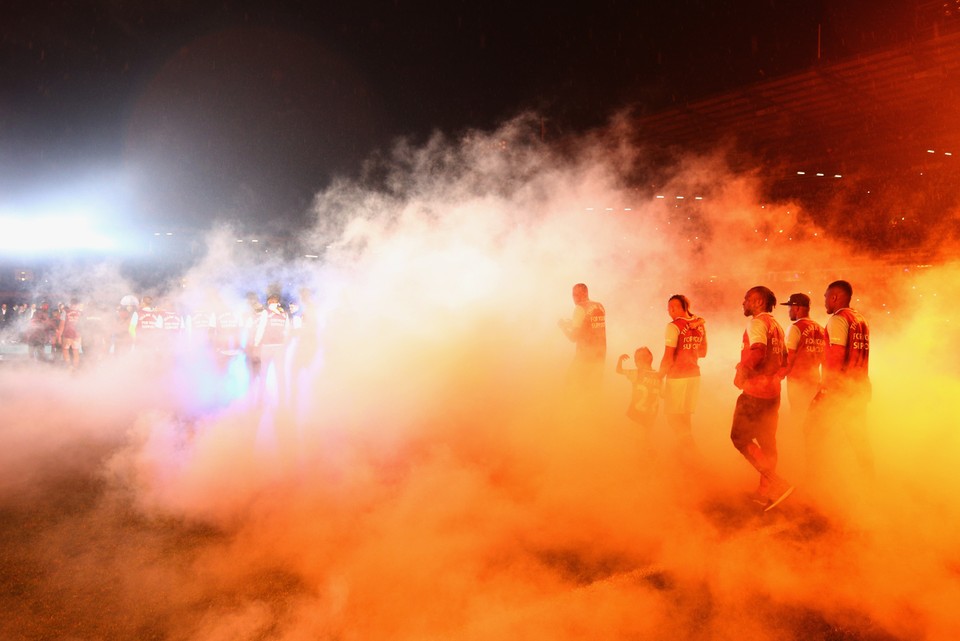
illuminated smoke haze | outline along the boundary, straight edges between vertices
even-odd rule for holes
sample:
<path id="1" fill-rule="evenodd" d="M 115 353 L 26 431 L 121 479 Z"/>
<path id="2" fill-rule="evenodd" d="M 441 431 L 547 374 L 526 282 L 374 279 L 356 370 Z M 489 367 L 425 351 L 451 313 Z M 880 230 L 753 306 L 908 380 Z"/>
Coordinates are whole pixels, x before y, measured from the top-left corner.
<path id="1" fill-rule="evenodd" d="M 960 634 L 959 501 L 952 467 L 958 456 L 958 366 L 948 349 L 958 334 L 948 304 L 960 297 L 956 264 L 909 270 L 870 259 L 824 235 L 791 203 L 763 203 L 756 177 L 730 174 L 718 155 L 685 159 L 675 166 L 660 198 L 633 186 L 646 161 L 621 123 L 558 149 L 532 140 L 523 117 L 493 132 L 405 145 L 370 163 L 368 180 L 337 183 L 315 200 L 316 225 L 300 239 L 304 247 L 325 247 L 323 261 L 250 263 L 238 254 L 227 230 L 211 235 L 209 256 L 162 296 L 191 307 L 215 299 L 237 305 L 248 288 L 262 293 L 273 282 L 312 292 L 313 352 L 295 361 L 288 406 L 208 390 L 213 376 L 197 353 L 172 359 L 116 359 L 73 377 L 58 369 L 23 366 L 0 369 L 0 489 L 3 638 L 272 639 L 810 639 L 944 639 Z M 833 493 L 804 492 L 801 429 L 784 398 L 780 421 L 781 471 L 801 485 L 780 511 L 756 517 L 743 500 L 756 475 L 728 440 L 736 390 L 731 383 L 745 321 L 739 306 L 746 288 L 765 283 L 783 300 L 795 290 L 811 294 L 814 318 L 823 323 L 822 289 L 837 277 L 853 282 L 857 306 L 872 323 L 874 401 L 869 416 L 879 474 L 872 487 L 857 476 L 851 453 L 838 443 Z M 647 344 L 660 359 L 668 295 L 684 292 L 707 321 L 710 346 L 694 428 L 702 464 L 695 470 L 677 468 L 662 415 L 653 434 L 656 456 L 648 456 L 636 427 L 624 417 L 630 386 L 613 373 L 616 356 Z M 602 391 L 585 400 L 564 386 L 573 348 L 555 324 L 572 313 L 571 285 L 584 281 L 608 313 L 608 370 Z M 111 301 L 131 285 L 102 273 Z"/>

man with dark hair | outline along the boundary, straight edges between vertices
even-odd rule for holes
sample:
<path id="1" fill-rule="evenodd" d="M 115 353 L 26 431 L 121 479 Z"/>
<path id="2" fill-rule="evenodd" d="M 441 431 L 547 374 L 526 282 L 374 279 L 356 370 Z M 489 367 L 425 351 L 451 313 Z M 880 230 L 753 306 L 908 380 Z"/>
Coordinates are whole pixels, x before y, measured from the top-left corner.
<path id="1" fill-rule="evenodd" d="M 760 474 L 759 486 L 753 498 L 770 510 L 790 495 L 794 488 L 776 474 L 778 454 L 776 437 L 781 387 L 780 371 L 786 361 L 783 330 L 771 313 L 776 303 L 776 298 L 772 291 L 762 286 L 754 286 L 746 292 L 742 305 L 744 315 L 751 318 L 744 334 L 740 361 L 737 366 L 734 384 L 743 391 L 737 400 L 731 428 L 731 439 L 735 447 Z"/>
<path id="2" fill-rule="evenodd" d="M 808 453 L 808 463 L 813 473 L 823 464 L 825 434 L 831 425 L 843 425 L 850 440 L 861 467 L 868 476 L 873 475 L 873 458 L 867 434 L 866 419 L 866 407 L 872 392 L 868 371 L 869 355 L 869 327 L 863 315 L 850 308 L 853 290 L 849 282 L 840 279 L 829 284 L 824 295 L 825 311 L 831 315 L 825 326 L 825 349 L 822 380 L 818 392 L 811 405 L 806 426 Z"/>
<path id="3" fill-rule="evenodd" d="M 810 297 L 802 293 L 794 293 L 780 306 L 789 306 L 789 317 L 792 323 L 786 335 L 787 362 L 782 374 L 786 379 L 791 411 L 795 416 L 801 416 L 805 414 L 819 387 L 820 381 L 820 371 L 825 343 L 823 327 L 809 317 Z"/>
<path id="4" fill-rule="evenodd" d="M 587 284 L 579 283 L 573 286 L 572 295 L 575 306 L 572 318 L 559 320 L 558 325 L 568 339 L 576 343 L 576 350 L 570 373 L 572 382 L 587 387 L 595 387 L 601 382 L 606 352 L 605 308 L 601 303 L 589 300 Z"/>

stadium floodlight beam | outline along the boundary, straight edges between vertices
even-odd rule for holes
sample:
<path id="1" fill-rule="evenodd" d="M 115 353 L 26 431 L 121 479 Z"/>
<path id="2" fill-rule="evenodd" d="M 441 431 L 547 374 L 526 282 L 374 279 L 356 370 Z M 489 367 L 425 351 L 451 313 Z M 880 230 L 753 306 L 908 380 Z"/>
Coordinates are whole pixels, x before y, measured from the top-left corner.
<path id="1" fill-rule="evenodd" d="M 95 228 L 87 217 L 79 215 L 51 215 L 29 216 L 6 213 L 0 213 L 0 252 L 11 255 L 40 257 L 79 253 L 113 253 L 119 248 L 119 240 Z"/>
<path id="2" fill-rule="evenodd" d="M 61 181 L 27 185 L 0 195 L 0 254 L 9 257 L 39 259 L 67 259 L 79 257 L 114 257 L 142 252 L 144 241 L 129 224 L 135 219 L 129 181 L 125 172 L 110 171 L 92 171 Z"/>

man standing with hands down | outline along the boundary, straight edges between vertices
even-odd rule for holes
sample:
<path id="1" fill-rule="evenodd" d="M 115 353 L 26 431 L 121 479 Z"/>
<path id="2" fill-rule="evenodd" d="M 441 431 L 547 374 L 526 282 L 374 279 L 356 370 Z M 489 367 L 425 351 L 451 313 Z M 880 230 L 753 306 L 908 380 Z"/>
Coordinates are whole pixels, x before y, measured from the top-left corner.
<path id="1" fill-rule="evenodd" d="M 789 306 L 789 317 L 792 322 L 786 336 L 787 363 L 783 373 L 787 381 L 787 390 L 791 411 L 795 417 L 804 415 L 817 391 L 820 383 L 820 369 L 825 345 L 823 328 L 809 317 L 811 299 L 805 293 L 794 293 L 780 306 Z"/>
<path id="2" fill-rule="evenodd" d="M 759 485 L 754 498 L 768 510 L 774 507 L 790 495 L 794 488 L 776 474 L 777 458 L 776 436 L 781 389 L 780 371 L 786 360 L 783 330 L 771 313 L 776 305 L 776 298 L 771 290 L 762 286 L 755 286 L 747 291 L 742 304 L 744 315 L 751 318 L 744 334 L 740 361 L 736 368 L 734 383 L 742 392 L 737 400 L 731 428 L 731 439 L 735 447 L 760 474 Z"/>
<path id="3" fill-rule="evenodd" d="M 822 379 L 819 391 L 811 404 L 806 423 L 808 462 L 812 474 L 817 474 L 824 463 L 827 433 L 832 427 L 845 430 L 863 472 L 867 478 L 873 478 L 874 464 L 867 432 L 866 414 L 872 391 L 868 371 L 870 336 L 868 324 L 861 313 L 850 308 L 853 290 L 850 282 L 839 280 L 831 283 L 824 294 L 825 310 L 830 316 L 825 327 L 825 348 Z"/>

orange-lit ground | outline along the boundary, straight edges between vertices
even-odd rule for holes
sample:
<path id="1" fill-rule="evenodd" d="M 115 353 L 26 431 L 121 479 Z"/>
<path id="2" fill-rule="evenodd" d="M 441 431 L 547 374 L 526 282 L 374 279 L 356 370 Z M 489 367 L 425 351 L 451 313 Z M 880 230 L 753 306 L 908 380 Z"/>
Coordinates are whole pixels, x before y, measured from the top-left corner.
<path id="1" fill-rule="evenodd" d="M 320 199 L 318 234 L 333 243 L 325 264 L 313 272 L 320 351 L 296 376 L 296 403 L 254 402 L 248 397 L 199 410 L 197 369 L 171 370 L 162 363 L 120 359 L 73 375 L 58 369 L 8 365 L 0 370 L 0 633 L 3 639 L 601 639 L 951 639 L 960 635 L 960 503 L 955 476 L 960 375 L 952 347 L 958 335 L 951 311 L 960 291 L 956 264 L 911 271 L 863 259 L 830 240 L 761 242 L 752 230 L 791 207 L 760 210 L 748 179 L 729 177 L 711 160 L 690 161 L 678 176 L 706 190 L 697 242 L 664 222 L 659 204 L 630 202 L 631 212 L 586 212 L 587 206 L 627 201 L 613 169 L 623 157 L 587 152 L 573 163 L 521 150 L 509 158 L 474 143 L 471 147 L 419 150 L 397 160 L 396 192 L 389 197 L 342 185 Z M 800 487 L 778 510 L 760 515 L 744 498 L 755 476 L 727 439 L 736 390 L 731 384 L 744 322 L 739 301 L 748 286 L 768 284 L 782 301 L 795 290 L 811 293 L 814 318 L 823 322 L 822 290 L 835 277 L 852 281 L 857 306 L 872 324 L 870 431 L 877 461 L 876 481 L 862 479 L 845 444 L 837 439 L 829 493 L 804 488 L 802 434 L 786 401 L 781 412 L 781 470 Z M 662 416 L 656 425 L 652 458 L 624 413 L 630 389 L 612 373 L 616 356 L 647 344 L 659 359 L 669 294 L 684 292 L 707 321 L 710 349 L 693 430 L 702 458 L 693 470 L 676 466 Z M 572 347 L 556 328 L 556 318 L 570 314 L 569 286 L 583 280 L 608 310 L 609 368 L 601 394 L 585 402 L 562 386 Z M 215 282 L 228 255 L 214 255 L 187 279 L 192 283 Z M 329 217 L 343 214 L 354 222 L 335 231 Z"/>

